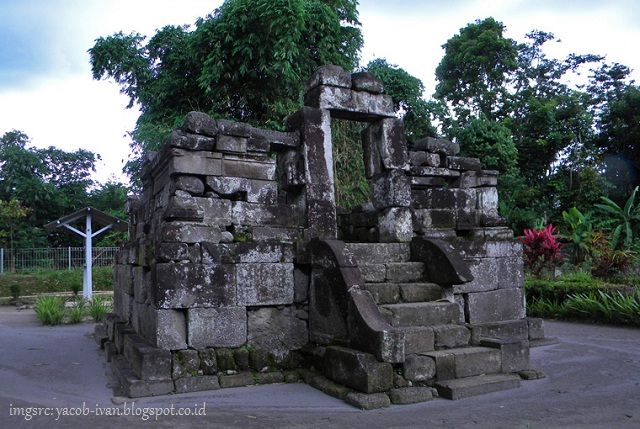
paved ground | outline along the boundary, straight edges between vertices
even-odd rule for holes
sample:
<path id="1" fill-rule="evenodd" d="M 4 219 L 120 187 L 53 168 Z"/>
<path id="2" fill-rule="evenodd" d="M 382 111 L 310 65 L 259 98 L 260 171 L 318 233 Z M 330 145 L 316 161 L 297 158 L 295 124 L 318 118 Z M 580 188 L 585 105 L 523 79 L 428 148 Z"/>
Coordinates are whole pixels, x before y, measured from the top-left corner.
<path id="1" fill-rule="evenodd" d="M 546 322 L 547 335 L 558 337 L 562 343 L 537 348 L 532 351 L 532 365 L 548 374 L 546 379 L 524 382 L 522 388 L 457 401 L 437 400 L 425 403 L 365 412 L 357 410 L 304 384 L 286 384 L 221 390 L 208 393 L 175 395 L 136 400 L 135 409 L 140 414 L 144 407 L 195 407 L 200 411 L 205 403 L 206 417 L 159 417 L 154 426 L 166 427 L 319 428 L 384 428 L 429 427 L 515 428 L 590 427 L 597 428 L 640 427 L 640 329 L 619 328 L 560 322 Z M 18 312 L 10 307 L 0 307 L 0 428 L 35 427 L 83 427 L 100 428 L 149 426 L 140 416 L 113 417 L 97 416 L 58 416 L 56 407 L 67 407 L 71 413 L 84 406 L 91 413 L 96 406 L 131 410 L 131 403 L 114 405 L 107 383 L 104 360 L 90 336 L 94 325 L 41 327 L 31 311 Z M 16 407 L 49 407 L 50 416 L 37 416 L 27 421 L 24 416 L 14 416 Z"/>

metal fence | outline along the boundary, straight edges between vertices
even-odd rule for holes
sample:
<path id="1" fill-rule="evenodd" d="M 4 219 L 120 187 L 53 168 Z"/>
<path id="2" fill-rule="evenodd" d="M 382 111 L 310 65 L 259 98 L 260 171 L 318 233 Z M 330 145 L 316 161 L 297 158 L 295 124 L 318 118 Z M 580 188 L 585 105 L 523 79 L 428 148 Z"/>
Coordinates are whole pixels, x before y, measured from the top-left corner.
<path id="1" fill-rule="evenodd" d="M 7 272 L 19 272 L 39 270 L 70 270 L 83 267 L 85 262 L 85 247 L 65 247 L 63 248 L 40 248 L 6 249 L 0 248 L 0 274 Z M 118 247 L 94 247 L 92 250 L 93 267 L 110 266 L 113 264 Z"/>

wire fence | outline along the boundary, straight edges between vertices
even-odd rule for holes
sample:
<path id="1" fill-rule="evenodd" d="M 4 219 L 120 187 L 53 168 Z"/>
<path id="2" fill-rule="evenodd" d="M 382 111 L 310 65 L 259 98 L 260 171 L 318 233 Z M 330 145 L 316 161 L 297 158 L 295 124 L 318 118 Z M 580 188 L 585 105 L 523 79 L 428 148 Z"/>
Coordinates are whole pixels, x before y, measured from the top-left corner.
<path id="1" fill-rule="evenodd" d="M 40 270 L 70 270 L 84 267 L 85 261 L 85 247 L 65 247 L 63 248 L 38 248 L 8 249 L 0 248 L 0 275 L 9 272 L 20 272 Z M 117 247 L 94 247 L 92 250 L 92 261 L 94 267 L 112 266 L 115 256 L 119 248 Z"/>

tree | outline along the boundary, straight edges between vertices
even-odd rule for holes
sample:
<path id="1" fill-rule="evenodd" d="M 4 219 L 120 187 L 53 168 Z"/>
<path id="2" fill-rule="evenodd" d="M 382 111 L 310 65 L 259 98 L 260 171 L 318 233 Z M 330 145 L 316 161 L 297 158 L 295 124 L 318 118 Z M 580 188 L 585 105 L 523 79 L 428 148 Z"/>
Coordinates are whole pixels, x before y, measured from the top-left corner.
<path id="1" fill-rule="evenodd" d="M 13 199 L 9 201 L 0 200 L 0 239 L 8 239 L 9 248 L 14 249 L 14 234 L 19 222 L 28 215 L 29 209 L 25 207 L 16 199 Z"/>
<path id="2" fill-rule="evenodd" d="M 483 20 L 477 20 L 463 28 L 443 45 L 446 53 L 436 69 L 437 86 L 435 96 L 452 104 L 458 120 L 462 125 L 472 117 L 481 115 L 490 120 L 499 119 L 504 116 L 503 107 L 506 101 L 507 93 L 505 85 L 509 80 L 509 76 L 517 67 L 517 46 L 515 41 L 503 36 L 505 28 L 503 24 L 490 17 Z"/>
<path id="3" fill-rule="evenodd" d="M 374 59 L 364 68 L 383 82 L 385 92 L 392 97 L 395 109 L 403 118 L 407 139 L 412 140 L 428 136 L 435 137 L 437 132 L 432 122 L 434 114 L 442 107 L 435 100 L 428 101 L 423 98 L 424 86 L 420 79 L 411 75 L 402 68 L 388 63 L 385 59 Z"/>
<path id="4" fill-rule="evenodd" d="M 14 232 L 16 244 L 23 247 L 45 246 L 49 244 L 59 244 L 55 241 L 47 243 L 47 237 L 42 229 L 43 225 L 55 219 L 85 206 L 87 202 L 87 191 L 93 183 L 90 176 L 95 169 L 96 154 L 82 149 L 72 152 L 66 152 L 54 147 L 42 149 L 31 147 L 28 136 L 20 131 L 13 130 L 0 137 L 0 200 L 9 201 L 16 199 L 29 210 L 27 217 Z"/>
<path id="5" fill-rule="evenodd" d="M 518 161 L 518 151 L 514 143 L 510 130 L 500 122 L 496 122 L 481 118 L 474 118 L 463 128 L 457 134 L 462 152 L 465 156 L 480 157 L 483 168 L 488 169 L 497 170 L 503 173 L 513 173 L 517 167 Z"/>
<path id="6" fill-rule="evenodd" d="M 129 106 L 138 105 L 142 112 L 132 133 L 134 157 L 159 147 L 171 129 L 179 125 L 185 114 L 192 110 L 204 111 L 216 117 L 224 117 L 264 126 L 280 127 L 285 116 L 295 110 L 302 102 L 303 82 L 321 64 L 336 64 L 350 70 L 357 65 L 362 40 L 356 0 L 228 0 L 211 15 L 198 20 L 193 28 L 186 26 L 166 26 L 145 43 L 145 38 L 137 33 L 126 35 L 121 33 L 99 38 L 89 52 L 94 79 L 113 78 L 130 100 Z M 135 173 L 136 161 L 129 164 L 128 173 Z"/>

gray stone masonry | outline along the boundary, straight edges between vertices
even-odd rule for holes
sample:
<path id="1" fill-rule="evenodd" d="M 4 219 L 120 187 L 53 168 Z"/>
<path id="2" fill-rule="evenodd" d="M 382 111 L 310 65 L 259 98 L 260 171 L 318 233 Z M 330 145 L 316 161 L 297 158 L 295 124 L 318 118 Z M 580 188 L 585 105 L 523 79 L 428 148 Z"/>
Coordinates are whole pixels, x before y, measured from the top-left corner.
<path id="1" fill-rule="evenodd" d="M 458 143 L 430 136 L 407 143 L 403 123 L 381 81 L 368 72 L 350 73 L 335 65 L 320 66 L 305 84 L 304 106 L 285 120 L 284 131 L 267 130 L 197 112 L 187 113 L 183 126 L 168 134 L 164 147 L 146 158 L 142 170 L 142 193 L 128 200 L 129 241 L 118 253 L 114 270 L 114 312 L 96 331 L 96 343 L 104 349 L 124 393 L 133 396 L 189 392 L 302 379 L 320 389 L 364 409 L 432 400 L 435 386 L 443 396 L 454 398 L 518 386 L 511 374 L 529 369 L 529 343 L 545 337 L 541 320 L 525 317 L 522 248 L 499 216 L 498 171 L 484 170 L 480 159 L 465 156 Z M 370 201 L 348 211 L 337 208 L 331 124 L 336 118 L 364 122 L 361 138 L 365 175 L 371 186 Z"/>

